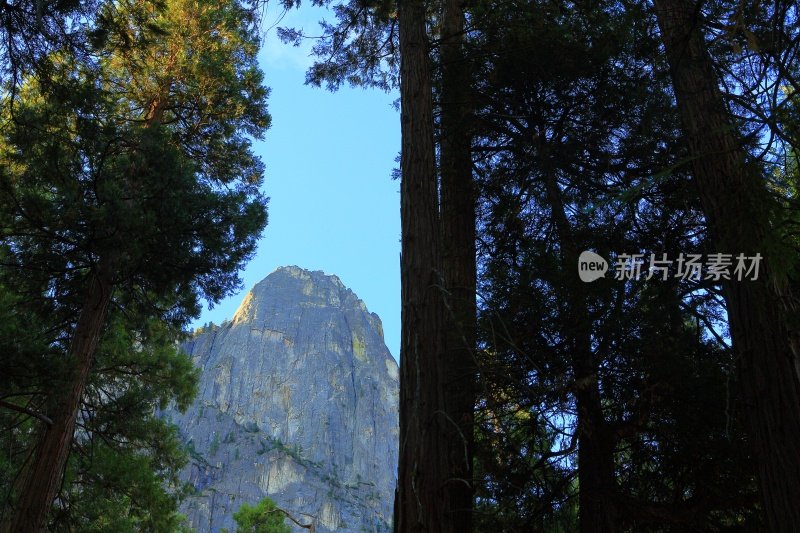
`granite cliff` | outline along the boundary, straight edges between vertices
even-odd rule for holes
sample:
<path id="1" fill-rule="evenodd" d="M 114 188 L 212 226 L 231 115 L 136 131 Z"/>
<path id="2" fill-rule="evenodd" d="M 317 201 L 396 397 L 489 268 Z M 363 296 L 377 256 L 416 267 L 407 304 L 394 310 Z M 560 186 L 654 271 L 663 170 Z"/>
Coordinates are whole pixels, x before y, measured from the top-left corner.
<path id="1" fill-rule="evenodd" d="M 191 454 L 191 463 L 181 474 L 196 490 L 181 508 L 197 531 L 236 530 L 231 516 L 242 503 L 255 503 L 266 495 L 306 524 L 314 519 L 317 531 L 389 531 L 396 476 L 398 424 L 398 367 L 384 343 L 381 322 L 337 277 L 285 266 L 269 275 L 248 293 L 231 321 L 199 331 L 183 346 L 201 371 L 198 395 L 193 405 L 184 413 L 165 412 L 177 424 Z"/>

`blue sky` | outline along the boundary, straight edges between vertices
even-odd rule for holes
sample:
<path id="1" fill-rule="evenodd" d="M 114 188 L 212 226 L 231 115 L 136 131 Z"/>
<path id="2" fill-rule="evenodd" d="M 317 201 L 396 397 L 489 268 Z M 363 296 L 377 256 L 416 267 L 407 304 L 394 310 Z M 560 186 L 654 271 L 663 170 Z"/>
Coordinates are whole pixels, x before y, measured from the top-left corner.
<path id="1" fill-rule="evenodd" d="M 395 358 L 399 357 L 400 329 L 400 283 L 399 270 L 400 236 L 399 183 L 390 178 L 400 146 L 399 114 L 391 105 L 398 95 L 374 90 L 343 88 L 335 93 L 304 85 L 305 71 L 312 61 L 309 55 L 311 42 L 296 48 L 279 43 L 274 27 L 267 30 L 259 60 L 271 93 L 268 101 L 272 124 L 265 138 L 254 146 L 266 165 L 264 192 L 270 197 L 268 225 L 259 244 L 257 254 L 243 272 L 244 289 L 209 310 L 205 308 L 195 327 L 212 320 L 218 324 L 232 316 L 247 291 L 279 266 L 292 265 L 336 275 L 365 302 L 370 311 L 376 312 L 383 321 L 386 343 Z M 318 34 L 316 23 L 324 13 L 305 6 L 301 10 L 288 13 L 280 22 L 280 26 L 304 26 L 311 34 Z M 270 2 L 263 27 L 268 28 L 279 18 L 275 3 Z"/>

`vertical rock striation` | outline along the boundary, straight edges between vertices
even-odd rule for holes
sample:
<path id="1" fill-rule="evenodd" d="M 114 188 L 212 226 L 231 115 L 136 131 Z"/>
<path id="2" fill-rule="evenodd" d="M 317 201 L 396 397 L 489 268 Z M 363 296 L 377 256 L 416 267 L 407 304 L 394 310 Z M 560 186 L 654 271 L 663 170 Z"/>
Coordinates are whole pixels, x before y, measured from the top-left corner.
<path id="1" fill-rule="evenodd" d="M 190 452 L 191 462 L 182 475 L 197 491 L 182 505 L 191 526 L 202 532 L 236 529 L 231 515 L 244 503 L 254 503 L 267 496 L 305 523 L 316 520 L 316 531 L 390 531 L 398 452 L 398 367 L 385 345 L 380 319 L 335 277 L 294 267 L 281 267 L 255 286 L 247 295 L 232 320 L 197 333 L 184 347 L 202 372 L 197 400 L 184 415 L 173 411 L 165 413 L 178 425 Z"/>

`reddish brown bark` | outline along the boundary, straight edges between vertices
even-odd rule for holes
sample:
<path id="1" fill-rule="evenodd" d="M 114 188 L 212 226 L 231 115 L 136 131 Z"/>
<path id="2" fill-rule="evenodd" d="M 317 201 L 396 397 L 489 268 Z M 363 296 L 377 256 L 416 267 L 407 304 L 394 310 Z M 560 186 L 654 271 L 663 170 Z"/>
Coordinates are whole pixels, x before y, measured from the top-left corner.
<path id="1" fill-rule="evenodd" d="M 467 533 L 472 530 L 474 419 L 477 368 L 475 356 L 476 331 L 476 211 L 473 181 L 470 127 L 470 78 L 463 49 L 464 13 L 462 0 L 444 0 L 440 54 L 442 68 L 440 138 L 442 262 L 446 291 L 445 304 L 444 394 L 449 423 L 447 436 L 449 472 L 445 496 L 451 531 Z"/>
<path id="2" fill-rule="evenodd" d="M 765 256 L 765 266 L 758 281 L 731 281 L 723 283 L 733 345 L 738 359 L 745 412 L 750 428 L 757 461 L 762 500 L 771 531 L 792 531 L 800 529 L 800 383 L 797 356 L 792 348 L 791 310 L 782 304 L 787 294 L 779 289 L 782 284 L 770 267 L 769 247 L 765 246 L 771 232 L 769 216 L 770 202 L 760 170 L 747 162 L 745 149 L 728 113 L 702 32 L 698 7 L 690 0 L 655 0 L 654 5 L 672 75 L 674 89 L 690 152 L 693 176 L 716 252 L 753 255 L 758 252 Z"/>
<path id="3" fill-rule="evenodd" d="M 399 34 L 401 58 L 401 225 L 402 229 L 401 294 L 400 430 L 398 485 L 395 506 L 395 532 L 446 530 L 443 494 L 447 471 L 444 426 L 446 422 L 443 400 L 441 359 L 443 310 L 437 182 L 435 162 L 431 78 L 424 2 L 420 0 L 404 0 L 399 3 Z"/>
<path id="4" fill-rule="evenodd" d="M 65 382 L 69 384 L 66 391 L 53 391 L 49 416 L 53 424 L 43 426 L 30 465 L 23 475 L 12 521 L 4 527 L 4 533 L 32 532 L 37 533 L 45 530 L 49 512 L 60 486 L 73 438 L 76 419 L 110 301 L 112 289 L 109 264 L 105 261 L 90 277 L 85 301 L 77 322 L 69 347 L 68 356 L 71 366 L 71 374 Z"/>

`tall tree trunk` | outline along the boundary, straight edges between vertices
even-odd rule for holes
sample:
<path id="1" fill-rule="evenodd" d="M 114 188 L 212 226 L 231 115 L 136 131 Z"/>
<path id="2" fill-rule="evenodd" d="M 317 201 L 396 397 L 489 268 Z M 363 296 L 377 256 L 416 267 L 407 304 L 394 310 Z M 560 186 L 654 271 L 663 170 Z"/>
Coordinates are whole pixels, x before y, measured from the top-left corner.
<path id="1" fill-rule="evenodd" d="M 33 532 L 44 531 L 50 508 L 61 484 L 74 436 L 74 430 L 81 399 L 86 386 L 113 289 L 112 281 L 117 261 L 117 253 L 108 253 L 101 258 L 89 279 L 86 300 L 79 316 L 67 356 L 72 366 L 65 391 L 55 391 L 49 398 L 52 424 L 45 427 L 39 437 L 30 466 L 23 471 L 19 492 L 19 496 L 12 520 L 8 525 L 2 525 L 2 533 Z M 165 88 L 161 93 L 147 105 L 144 120 L 145 127 L 151 127 L 161 121 L 167 104 Z M 135 196 L 138 190 L 137 176 L 138 170 L 135 166 L 130 168 L 131 184 Z M 164 85 L 169 87 L 170 81 Z"/>
<path id="2" fill-rule="evenodd" d="M 546 179 L 545 185 L 554 223 L 558 236 L 562 267 L 565 277 L 562 297 L 567 305 L 568 313 L 567 329 L 565 335 L 572 348 L 572 365 L 577 413 L 579 498 L 579 529 L 581 533 L 608 533 L 616 531 L 617 518 L 615 497 L 616 487 L 614 472 L 614 441 L 611 437 L 602 409 L 597 367 L 591 345 L 591 325 L 584 285 L 575 272 L 579 257 L 578 247 L 564 207 L 563 196 L 555 177 L 551 174 Z"/>
<path id="3" fill-rule="evenodd" d="M 472 530 L 474 421 L 477 367 L 475 355 L 476 331 L 476 205 L 473 181 L 470 124 L 471 109 L 470 78 L 463 49 L 464 11 L 462 0 L 444 0 L 440 52 L 442 70 L 441 93 L 440 146 L 442 262 L 446 291 L 444 369 L 444 392 L 449 424 L 447 428 L 449 478 L 445 487 L 451 531 L 467 533 Z"/>
<path id="4" fill-rule="evenodd" d="M 447 478 L 447 450 L 444 438 L 446 419 L 443 401 L 441 358 L 443 341 L 443 312 L 440 237 L 431 82 L 425 4 L 422 0 L 400 0 L 399 5 L 399 33 L 401 60 L 401 225 L 402 229 L 401 262 L 401 322 L 402 328 L 400 374 L 400 439 L 398 485 L 395 506 L 395 530 L 400 532 L 415 531 L 444 531 L 446 527 L 444 488 Z"/>
<path id="5" fill-rule="evenodd" d="M 19 495 L 12 520 L 4 528 L 4 533 L 37 533 L 45 530 L 49 512 L 60 486 L 72 443 L 77 415 L 111 297 L 112 288 L 109 261 L 103 261 L 91 275 L 85 301 L 72 337 L 68 353 L 72 373 L 66 381 L 68 385 L 65 391 L 55 391 L 50 398 L 48 415 L 53 423 L 44 427 L 39 437 L 30 466 L 25 470 L 20 484 Z"/>
<path id="6" fill-rule="evenodd" d="M 753 255 L 758 252 L 766 257 L 759 281 L 728 281 L 723 283 L 734 349 L 738 357 L 745 411 L 755 447 L 762 498 L 771 532 L 800 530 L 800 392 L 797 359 L 792 347 L 789 311 L 781 303 L 782 294 L 772 288 L 780 285 L 771 266 L 767 239 L 770 235 L 769 200 L 760 169 L 747 163 L 746 154 L 726 107 L 703 35 L 698 7 L 689 0 L 653 0 L 672 76 L 673 84 L 690 152 L 693 175 L 716 252 Z"/>

